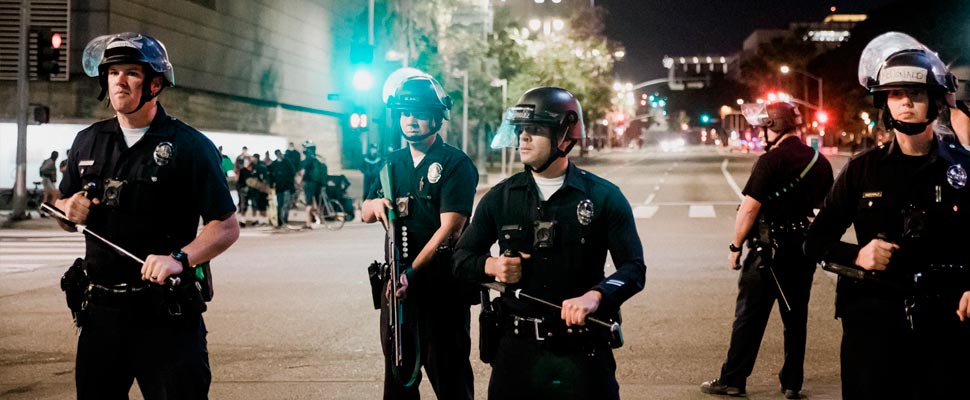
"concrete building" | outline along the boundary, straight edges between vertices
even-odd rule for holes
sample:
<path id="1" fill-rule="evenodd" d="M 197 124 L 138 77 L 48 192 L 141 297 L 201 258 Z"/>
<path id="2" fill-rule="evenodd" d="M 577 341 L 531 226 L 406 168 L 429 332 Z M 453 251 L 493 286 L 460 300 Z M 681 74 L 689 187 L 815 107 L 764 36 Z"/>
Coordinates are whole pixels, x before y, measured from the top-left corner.
<path id="1" fill-rule="evenodd" d="M 62 72 L 49 81 L 35 80 L 34 34 L 30 39 L 30 102 L 50 106 L 50 128 L 59 124 L 86 124 L 113 116 L 110 108 L 96 100 L 99 89 L 96 78 L 86 77 L 81 66 L 82 51 L 89 40 L 104 34 L 131 31 L 152 35 L 165 44 L 174 67 L 176 87 L 165 90 L 160 99 L 167 112 L 205 132 L 234 133 L 275 137 L 271 143 L 314 141 L 332 169 L 356 167 L 361 153 L 360 134 L 347 134 L 349 106 L 339 100 L 349 91 L 349 56 L 351 44 L 360 33 L 354 22 L 367 13 L 367 2 L 347 0 L 283 1 L 239 0 L 44 0 L 31 3 L 30 29 L 47 28 L 60 32 L 64 40 L 60 57 Z M 19 0 L 0 0 L 0 99 L 17 99 L 17 33 L 20 25 Z M 17 101 L 0 102 L 0 123 L 16 123 Z M 3 135 L 0 159 L 16 145 Z M 38 149 L 44 158 L 52 150 L 64 151 L 62 143 L 51 149 Z M 233 158 L 240 148 L 226 145 L 225 153 Z M 0 176 L 10 175 L 5 161 L 0 160 Z M 28 163 L 28 182 L 33 171 Z M 254 148 L 260 152 L 274 149 Z"/>

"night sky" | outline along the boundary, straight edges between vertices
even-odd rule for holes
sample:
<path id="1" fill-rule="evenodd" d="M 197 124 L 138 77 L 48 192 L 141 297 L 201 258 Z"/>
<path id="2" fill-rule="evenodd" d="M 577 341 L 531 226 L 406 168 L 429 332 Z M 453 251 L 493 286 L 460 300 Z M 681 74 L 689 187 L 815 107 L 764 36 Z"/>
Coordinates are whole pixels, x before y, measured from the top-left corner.
<path id="1" fill-rule="evenodd" d="M 791 22 L 822 21 L 830 12 L 830 7 L 835 6 L 838 13 L 865 13 L 869 10 L 887 5 L 895 0 L 802 0 L 790 1 L 768 0 L 597 0 L 596 4 L 607 9 L 605 34 L 612 39 L 621 42 L 626 50 L 626 57 L 616 66 L 616 75 L 623 81 L 637 82 L 667 76 L 662 64 L 663 55 L 678 56 L 703 55 L 727 55 L 740 51 L 744 39 L 756 29 L 786 29 Z"/>

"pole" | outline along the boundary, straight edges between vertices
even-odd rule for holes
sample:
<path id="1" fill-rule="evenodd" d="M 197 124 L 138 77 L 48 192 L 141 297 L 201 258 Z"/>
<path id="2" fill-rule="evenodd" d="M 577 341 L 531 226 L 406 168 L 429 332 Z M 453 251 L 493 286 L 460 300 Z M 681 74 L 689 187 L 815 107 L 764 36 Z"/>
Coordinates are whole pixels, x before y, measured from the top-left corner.
<path id="1" fill-rule="evenodd" d="M 10 220 L 21 220 L 27 218 L 26 207 L 27 200 L 26 195 L 26 149 L 27 117 L 29 102 L 28 63 L 28 27 L 30 15 L 29 0 L 20 0 L 20 26 L 19 33 L 17 86 L 18 100 L 17 123 L 18 128 L 16 158 L 16 173 L 13 204 Z"/>
<path id="2" fill-rule="evenodd" d="M 818 80 L 819 84 L 818 88 L 819 104 L 819 110 L 823 110 L 824 105 L 823 96 L 823 81 L 821 77 L 819 77 Z"/>
<path id="3" fill-rule="evenodd" d="M 373 46 L 375 42 L 374 35 L 374 30 L 375 8 L 375 0 L 369 0 L 368 3 L 368 45 Z"/>
<path id="4" fill-rule="evenodd" d="M 463 107 L 462 122 L 462 151 L 467 154 L 468 152 L 468 104 L 469 100 L 468 95 L 468 75 L 469 70 L 463 70 L 463 92 L 462 103 Z"/>

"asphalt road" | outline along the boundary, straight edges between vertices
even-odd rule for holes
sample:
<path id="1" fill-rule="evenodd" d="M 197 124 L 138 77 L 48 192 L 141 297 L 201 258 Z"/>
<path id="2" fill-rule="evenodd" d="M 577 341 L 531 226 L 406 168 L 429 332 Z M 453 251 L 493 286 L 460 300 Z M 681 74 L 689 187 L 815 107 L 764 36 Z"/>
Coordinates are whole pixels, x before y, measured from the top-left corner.
<path id="1" fill-rule="evenodd" d="M 378 313 L 371 306 L 365 266 L 382 256 L 382 228 L 353 222 L 336 232 L 327 230 L 274 232 L 266 228 L 246 228 L 242 238 L 213 264 L 217 291 L 206 317 L 213 380 L 210 396 L 215 399 L 380 399 L 383 361 L 378 341 Z M 623 305 L 625 346 L 615 352 L 622 398 L 631 399 L 708 399 L 697 387 L 701 382 L 717 376 L 727 348 L 737 291 L 737 272 L 727 269 L 727 245 L 733 233 L 734 214 L 739 198 L 732 181 L 742 188 L 756 156 L 719 153 L 709 148 L 689 148 L 682 152 L 660 153 L 653 149 L 598 154 L 580 165 L 618 184 L 634 208 L 648 268 L 646 289 Z M 70 260 L 82 251 L 79 237 L 51 230 L 0 230 L 0 399 L 73 399 L 76 336 L 57 281 Z M 804 393 L 814 399 L 839 398 L 839 322 L 833 318 L 834 278 L 819 269 L 812 288 Z M 776 311 L 769 323 L 755 370 L 747 385 L 749 399 L 781 399 L 777 374 L 782 362 L 782 327 Z M 477 308 L 473 308 L 473 362 L 477 398 L 484 398 L 490 370 L 477 356 Z M 840 170 L 845 157 L 830 156 L 835 172 Z M 434 399 L 430 386 L 422 383 L 422 394 Z M 130 397 L 141 398 L 135 387 Z"/>

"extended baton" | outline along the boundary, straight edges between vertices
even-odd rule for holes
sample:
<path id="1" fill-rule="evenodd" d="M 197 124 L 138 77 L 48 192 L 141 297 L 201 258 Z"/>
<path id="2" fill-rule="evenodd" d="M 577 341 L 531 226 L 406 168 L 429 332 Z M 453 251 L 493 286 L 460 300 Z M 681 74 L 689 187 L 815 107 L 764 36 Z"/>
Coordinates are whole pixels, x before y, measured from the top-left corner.
<path id="1" fill-rule="evenodd" d="M 145 261 L 87 228 L 84 224 L 77 224 L 69 220 L 63 212 L 48 202 L 44 202 L 40 207 L 41 211 L 76 229 L 83 234 L 94 238 L 107 245 L 119 253 L 133 260 L 141 265 L 145 264 Z M 173 286 L 179 285 L 180 281 L 180 277 L 169 276 L 167 280 Z"/>
<path id="2" fill-rule="evenodd" d="M 522 294 L 522 289 L 517 289 L 511 292 L 516 298 L 529 300 L 541 304 L 560 310 L 562 310 L 561 306 L 545 300 L 523 293 Z M 620 329 L 620 324 L 617 322 L 609 323 L 596 318 L 587 316 L 586 320 L 593 323 L 608 328 L 612 332 L 618 332 Z M 482 283 L 482 286 L 499 292 L 505 294 L 508 288 L 503 283 L 495 282 L 491 282 L 489 283 Z"/>

